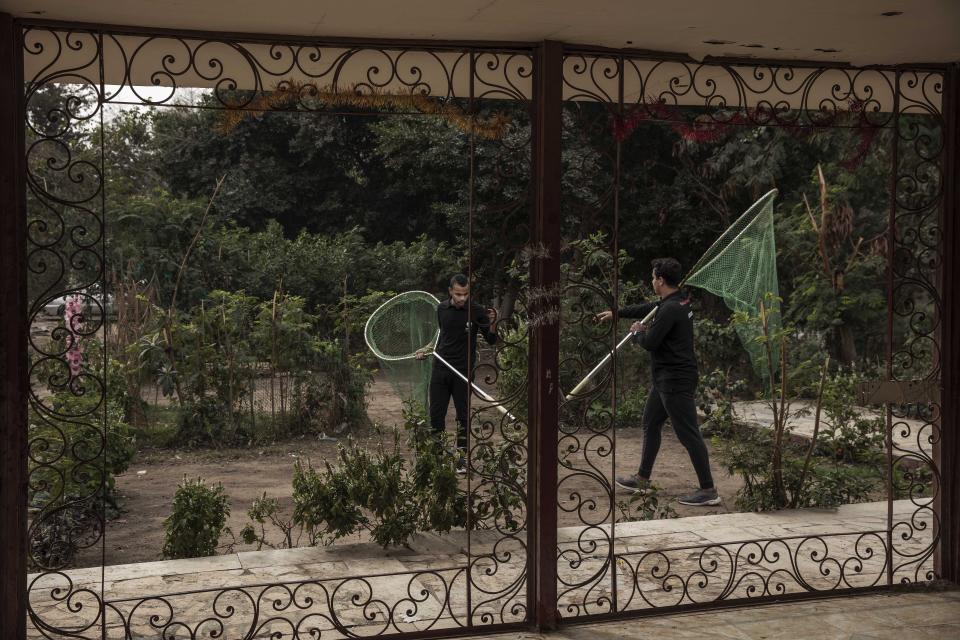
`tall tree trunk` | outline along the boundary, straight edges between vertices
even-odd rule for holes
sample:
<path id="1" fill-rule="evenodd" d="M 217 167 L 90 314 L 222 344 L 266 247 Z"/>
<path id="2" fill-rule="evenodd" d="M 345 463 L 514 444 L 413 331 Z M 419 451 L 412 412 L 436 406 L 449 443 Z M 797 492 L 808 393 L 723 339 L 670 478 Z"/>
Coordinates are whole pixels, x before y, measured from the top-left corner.
<path id="1" fill-rule="evenodd" d="M 837 355 L 841 364 L 849 366 L 855 363 L 857 358 L 856 346 L 852 330 L 848 325 L 839 325 L 835 327 L 834 332 L 837 349 Z"/>

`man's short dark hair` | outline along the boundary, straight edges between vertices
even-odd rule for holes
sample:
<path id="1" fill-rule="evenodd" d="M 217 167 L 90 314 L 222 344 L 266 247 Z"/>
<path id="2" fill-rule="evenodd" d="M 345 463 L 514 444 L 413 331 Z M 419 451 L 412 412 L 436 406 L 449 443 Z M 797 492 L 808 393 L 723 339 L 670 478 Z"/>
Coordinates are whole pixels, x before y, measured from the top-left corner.
<path id="1" fill-rule="evenodd" d="M 682 267 L 678 260 L 668 257 L 666 258 L 659 258 L 652 261 L 653 272 L 655 276 L 662 278 L 667 285 L 671 287 L 678 287 L 681 280 L 682 272 Z"/>
<path id="2" fill-rule="evenodd" d="M 457 273 L 451 277 L 449 286 L 451 289 L 456 285 L 462 287 L 466 287 L 470 284 L 467 276 L 461 273 Z"/>

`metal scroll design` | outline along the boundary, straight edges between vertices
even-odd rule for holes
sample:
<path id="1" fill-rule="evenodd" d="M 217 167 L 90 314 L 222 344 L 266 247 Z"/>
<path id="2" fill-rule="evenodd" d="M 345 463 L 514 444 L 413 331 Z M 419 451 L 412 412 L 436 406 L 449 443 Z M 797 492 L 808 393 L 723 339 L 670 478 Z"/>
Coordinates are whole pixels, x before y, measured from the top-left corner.
<path id="1" fill-rule="evenodd" d="M 809 592 L 825 592 L 840 589 L 867 588 L 884 584 L 886 579 L 886 543 L 884 530 L 853 533 L 786 537 L 649 550 L 618 554 L 619 611 L 666 608 L 736 599 L 759 598 Z"/>
<path id="2" fill-rule="evenodd" d="M 23 98 L 26 115 L 27 260 L 30 333 L 28 340 L 30 388 L 27 455 L 28 473 L 28 563 L 35 570 L 53 573 L 70 566 L 78 555 L 102 557 L 96 548 L 103 535 L 107 436 L 104 420 L 106 395 L 102 341 L 104 309 L 101 295 L 104 270 L 103 177 L 99 62 L 100 48 L 97 35 L 84 32 L 60 32 L 42 44 L 27 36 L 24 42 L 24 58 L 70 56 L 70 65 L 45 64 L 25 84 Z M 93 632 L 101 608 L 98 589 L 76 587 L 68 580 L 60 593 L 76 616 L 70 627 L 78 633 Z M 66 307 L 61 321 L 48 333 L 37 331 L 45 307 L 54 309 L 59 303 Z M 45 629 L 39 613 L 31 607 L 28 612 L 37 629 Z"/>
<path id="3" fill-rule="evenodd" d="M 944 123 L 940 112 L 943 90 L 943 74 L 936 72 L 903 71 L 899 75 L 899 105 L 895 130 L 896 155 L 891 265 L 893 298 L 891 302 L 892 350 L 891 373 L 894 380 L 939 380 L 941 355 L 939 338 L 942 298 L 936 281 L 942 265 L 941 211 L 943 204 Z M 909 511 L 891 521 L 892 580 L 898 583 L 924 582 L 934 579 L 933 556 L 939 543 L 939 515 L 933 507 L 940 490 L 940 473 L 933 454 L 941 439 L 941 415 L 939 398 L 928 402 L 890 407 L 892 451 L 891 468 L 894 497 L 908 501 Z"/>
<path id="4" fill-rule="evenodd" d="M 941 304 L 935 278 L 941 263 L 939 217 L 942 200 L 942 76 L 939 72 L 697 64 L 575 52 L 567 54 L 564 64 L 564 138 L 580 135 L 596 156 L 565 161 L 565 180 L 590 194 L 564 193 L 565 216 L 571 217 L 564 240 L 587 237 L 574 221 L 583 220 L 583 229 L 616 228 L 616 184 L 621 175 L 616 145 L 644 122 L 668 123 L 682 134 L 720 132 L 731 126 L 769 126 L 802 128 L 853 127 L 869 132 L 882 128 L 893 128 L 900 159 L 891 168 L 896 186 L 891 241 L 893 354 L 891 360 L 895 379 L 937 379 L 939 375 L 938 310 Z M 558 512 L 563 527 L 564 514 L 572 514 L 574 527 L 560 530 L 558 546 L 558 613 L 566 618 L 629 610 L 694 605 L 707 601 L 878 586 L 893 582 L 919 582 L 933 579 L 932 561 L 938 542 L 934 500 L 940 486 L 933 450 L 940 438 L 938 403 L 892 408 L 890 469 L 889 525 L 870 513 L 876 531 L 796 537 L 787 532 L 781 538 L 623 553 L 621 527 L 606 526 L 617 506 L 611 484 L 615 454 L 615 368 L 599 376 L 583 401 L 578 398 L 562 407 Z M 583 354 L 597 348 L 609 350 L 611 335 L 591 333 L 588 320 L 594 310 L 612 308 L 616 300 L 604 298 L 617 289 L 609 282 L 596 291 L 584 282 L 568 282 L 564 295 L 580 301 L 562 315 L 566 335 L 580 329 L 581 352 L 563 355 L 563 367 L 582 376 L 592 358 Z M 593 400 L 604 400 L 613 410 L 597 419 L 585 410 Z M 580 167 L 592 164 L 604 168 L 611 184 L 594 180 Z M 615 235 L 598 249 L 616 252 Z M 590 484 L 590 489 L 569 490 L 577 482 Z"/>
<path id="5" fill-rule="evenodd" d="M 740 124 L 751 126 L 822 127 L 838 126 L 853 127 L 884 127 L 893 119 L 888 107 L 893 104 L 894 88 L 893 74 L 883 70 L 796 67 L 761 64 L 751 66 L 727 64 L 722 65 L 636 59 L 627 58 L 624 67 L 624 90 L 628 116 L 658 120 L 676 120 L 682 117 L 675 107 L 683 105 L 697 109 L 699 122 L 708 125 Z"/>
<path id="6" fill-rule="evenodd" d="M 281 88 L 291 89 L 288 100 L 268 108 L 304 111 L 328 110 L 340 107 L 323 100 L 323 94 L 394 95 L 421 95 L 443 100 L 468 100 L 472 83 L 476 96 L 512 100 L 518 95 L 530 100 L 533 80 L 528 52 L 470 51 L 447 47 L 423 48 L 330 45 L 316 42 L 239 42 L 226 39 L 103 33 L 101 55 L 109 87 L 102 97 L 106 103 L 160 106 L 177 104 L 178 90 L 186 88 L 208 89 L 219 107 L 231 109 L 264 109 L 260 98 Z M 75 52 L 66 47 L 60 32 L 37 28 L 27 30 L 25 36 L 35 58 L 27 68 L 38 69 L 37 76 L 72 63 Z M 158 87 L 164 90 L 145 92 L 139 87 Z M 476 61 L 476 71 L 472 72 L 471 63 Z"/>
<path id="7" fill-rule="evenodd" d="M 472 624 L 483 625 L 524 621 L 529 611 L 526 599 L 528 551 L 528 523 L 527 500 L 529 468 L 527 398 L 529 319 L 529 293 L 516 271 L 529 243 L 532 205 L 531 170 L 533 104 L 519 86 L 533 77 L 533 58 L 527 55 L 478 53 L 473 57 L 474 79 L 470 102 L 473 116 L 497 111 L 508 115 L 510 122 L 503 136 L 494 140 L 471 139 L 471 193 L 469 198 L 470 272 L 472 286 L 484 306 L 499 306 L 498 340 L 489 357 L 481 357 L 474 369 L 475 380 L 484 387 L 496 391 L 491 394 L 508 413 L 493 409 L 475 390 L 471 395 L 468 465 L 469 541 L 469 606 Z"/>
<path id="8" fill-rule="evenodd" d="M 78 311 L 46 341 L 31 335 L 30 528 L 32 574 L 28 590 L 31 629 L 44 637 L 100 637 L 105 626 L 107 637 L 210 637 L 210 633 L 234 637 L 314 637 L 420 633 L 436 629 L 514 624 L 526 620 L 526 466 L 528 461 L 526 423 L 496 422 L 489 412 L 477 413 L 471 428 L 473 464 L 468 500 L 505 501 L 515 506 L 481 513 L 466 534 L 468 554 L 462 567 L 251 586 L 239 585 L 175 594 L 124 594 L 113 585 L 104 594 L 101 573 L 73 568 L 82 554 L 82 564 L 102 564 L 105 517 L 102 502 L 107 488 L 106 349 L 90 347 L 104 332 L 104 176 L 101 133 L 105 104 L 174 105 L 179 88 L 197 86 L 209 88 L 216 108 L 237 109 L 292 77 L 304 88 L 302 97 L 283 109 L 333 110 L 309 94 L 324 90 L 376 94 L 421 94 L 478 114 L 510 112 L 504 136 L 476 142 L 485 146 L 478 162 L 476 197 L 471 213 L 510 250 L 482 262 L 490 273 L 505 272 L 529 241 L 533 57 L 522 51 L 339 47 L 308 43 L 248 44 L 217 39 L 204 40 L 30 27 L 24 30 L 24 59 L 28 72 L 24 98 L 28 116 L 28 226 L 31 321 L 60 296 L 77 295 Z M 500 341 L 493 364 L 480 367 L 477 377 L 495 389 L 504 374 L 522 378 L 522 384 L 501 399 L 515 413 L 526 400 L 526 290 L 500 282 L 499 293 L 510 292 L 516 310 L 515 331 Z M 159 97 L 137 91 L 142 84 L 168 88 L 169 93 Z M 499 456 L 502 472 L 479 460 Z M 84 349 L 79 368 L 69 360 L 78 349 Z M 391 105 L 385 113 L 402 112 Z"/>
<path id="9" fill-rule="evenodd" d="M 618 266 L 611 256 L 617 256 L 617 193 L 620 167 L 617 141 L 609 133 L 620 114 L 618 92 L 605 93 L 604 85 L 616 85 L 622 69 L 617 58 L 568 56 L 564 64 L 564 103 L 562 140 L 565 148 L 590 149 L 589 154 L 566 154 L 561 205 L 561 233 L 565 248 L 562 258 L 560 377 L 562 393 L 567 393 L 616 344 L 615 323 L 599 325 L 592 320 L 598 310 L 616 308 Z M 561 616 L 570 617 L 616 611 L 616 594 L 611 592 L 615 578 L 613 524 L 616 517 L 613 478 L 615 459 L 615 365 L 600 372 L 590 386 L 573 398 L 561 404 L 558 443 L 559 462 L 557 496 L 558 522 L 561 529 L 557 552 L 558 605 Z M 597 410 L 591 406 L 598 403 L 606 408 Z M 602 103 L 588 100 L 598 96 Z"/>
<path id="10" fill-rule="evenodd" d="M 419 571 L 259 584 L 238 584 L 214 589 L 206 588 L 163 594 L 124 594 L 122 588 L 104 603 L 103 620 L 109 638 L 156 638 L 160 640 L 174 637 L 285 638 L 350 638 L 468 627 L 471 615 L 466 606 L 467 569 L 463 567 L 438 567 Z M 63 573 L 50 573 L 37 578 L 30 589 L 33 608 L 44 610 L 43 625 L 37 628 L 46 633 L 73 633 L 80 637 L 89 629 L 77 627 L 75 607 L 86 594 L 81 588 L 70 593 L 57 587 L 68 579 Z M 49 621 L 58 621 L 61 626 L 53 626 Z M 100 623 L 99 610 L 95 623 Z"/>

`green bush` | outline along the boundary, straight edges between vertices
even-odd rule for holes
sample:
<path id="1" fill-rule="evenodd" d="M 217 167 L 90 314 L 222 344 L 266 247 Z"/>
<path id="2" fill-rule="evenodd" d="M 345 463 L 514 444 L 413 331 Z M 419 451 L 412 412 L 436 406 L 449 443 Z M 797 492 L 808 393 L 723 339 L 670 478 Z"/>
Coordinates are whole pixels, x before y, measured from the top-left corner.
<path id="1" fill-rule="evenodd" d="M 406 544 L 416 532 L 429 531 L 443 533 L 468 524 L 467 504 L 470 504 L 470 525 L 475 528 L 497 528 L 503 532 L 522 529 L 526 498 L 525 440 L 521 432 L 497 443 L 485 442 L 474 443 L 471 464 L 482 480 L 469 496 L 459 487 L 454 450 L 447 438 L 438 438 L 428 430 L 422 408 L 408 404 L 404 412 L 407 441 L 416 458 L 410 467 L 400 449 L 401 433 L 395 430 L 389 447 L 379 443 L 372 453 L 352 439 L 340 446 L 335 467 L 328 462 L 320 469 L 297 462 L 293 482 L 294 516 L 292 525 L 304 528 L 313 539 L 328 542 L 364 530 L 369 531 L 371 538 L 383 547 Z"/>
<path id="2" fill-rule="evenodd" d="M 788 430 L 782 446 L 783 484 L 787 492 L 787 503 L 794 506 L 827 508 L 874 499 L 882 487 L 884 475 L 879 465 L 846 462 L 833 456 L 813 455 L 806 475 L 802 475 L 809 444 L 805 439 L 791 438 Z M 713 437 L 713 446 L 717 457 L 731 475 L 740 475 L 744 481 L 744 487 L 737 493 L 736 504 L 738 508 L 747 511 L 762 511 L 775 510 L 787 506 L 778 499 L 770 462 L 774 445 L 770 431 L 736 423 L 729 432 Z"/>
<path id="3" fill-rule="evenodd" d="M 499 336 L 496 355 L 497 373 L 497 385 L 498 393 L 494 395 L 499 398 L 518 398 L 517 402 L 511 403 L 510 412 L 517 417 L 520 422 L 526 423 L 528 419 L 527 414 L 527 402 L 529 360 L 528 351 L 529 345 L 527 329 L 514 327 L 512 322 L 499 324 L 498 330 Z M 517 312 L 514 321 L 521 313 Z"/>
<path id="4" fill-rule="evenodd" d="M 188 445 L 217 446 L 240 445 L 304 433 L 337 433 L 367 425 L 365 390 L 373 378 L 365 356 L 347 356 L 340 341 L 317 338 L 319 318 L 304 311 L 304 299 L 277 293 L 272 301 L 259 301 L 243 292 L 214 291 L 189 313 L 167 321 L 171 330 L 160 329 L 138 342 L 143 370 L 154 377 L 166 396 L 175 396 L 181 412 L 177 422 L 177 441 Z M 263 407 L 254 407 L 251 394 L 264 375 L 278 374 L 291 381 L 290 409 L 282 420 L 262 415 Z M 175 367 L 165 360 L 171 337 L 175 348 Z"/>
<path id="5" fill-rule="evenodd" d="M 619 522 L 643 521 L 661 519 L 669 519 L 679 517 L 669 501 L 665 501 L 660 495 L 661 487 L 651 484 L 646 490 L 635 492 L 627 501 L 621 500 L 617 502 L 617 507 L 620 513 Z"/>
<path id="6" fill-rule="evenodd" d="M 396 438 L 392 451 L 379 446 L 373 455 L 352 441 L 339 447 L 337 469 L 328 463 L 319 471 L 308 465 L 297 464 L 293 481 L 294 521 L 305 526 L 310 532 L 319 532 L 324 538 L 335 539 L 352 534 L 363 528 L 369 531 L 373 540 L 384 547 L 405 543 L 415 532 L 419 511 L 412 502 L 413 486 L 403 473 L 405 463 L 399 452 Z"/>
<path id="7" fill-rule="evenodd" d="M 40 357 L 33 351 L 31 373 L 37 385 L 44 385 L 49 394 L 30 406 L 27 435 L 30 452 L 27 463 L 30 476 L 27 498 L 33 521 L 30 533 L 30 562 L 35 566 L 49 568 L 69 566 L 78 551 L 93 544 L 99 537 L 105 520 L 116 517 L 119 511 L 115 489 L 115 476 L 125 471 L 134 453 L 134 437 L 127 421 L 127 410 L 130 405 L 118 361 L 110 359 L 105 362 L 102 342 L 84 332 L 93 331 L 91 322 L 83 322 L 74 328 L 78 330 L 79 368 L 71 373 L 65 357 Z M 53 332 L 47 353 L 65 353 L 68 333 L 61 318 L 59 330 Z"/>
<path id="8" fill-rule="evenodd" d="M 226 434 L 229 428 L 229 414 L 225 412 L 221 402 L 217 398 L 209 396 L 191 398 L 182 408 L 177 417 L 176 429 L 177 433 L 174 439 L 178 446 L 218 445 L 227 444 Z"/>
<path id="9" fill-rule="evenodd" d="M 459 493 L 453 454 L 450 447 L 423 433 L 421 415 L 408 408 L 406 417 L 410 442 L 416 454 L 416 461 L 410 470 L 400 450 L 400 433 L 394 430 L 392 445 L 386 448 L 381 441 L 372 453 L 351 438 L 339 448 L 336 468 L 328 462 L 321 470 L 297 462 L 293 480 L 294 522 L 326 540 L 337 539 L 364 529 L 369 531 L 372 539 L 383 547 L 405 544 L 418 530 L 444 532 L 465 523 L 465 500 Z"/>
<path id="10" fill-rule="evenodd" d="M 119 401 L 107 399 L 105 412 L 96 394 L 90 390 L 84 395 L 77 396 L 67 391 L 62 391 L 43 401 L 54 413 L 40 412 L 31 408 L 28 435 L 31 454 L 28 460 L 30 479 L 28 494 L 29 509 L 38 511 L 30 535 L 31 563 L 48 568 L 68 565 L 79 550 L 97 538 L 102 526 L 101 520 L 115 518 L 119 511 L 115 489 L 115 476 L 126 470 L 134 453 L 134 440 L 129 426 L 123 419 L 124 411 Z"/>
<path id="11" fill-rule="evenodd" d="M 743 379 L 731 379 L 730 374 L 722 370 L 714 370 L 705 374 L 701 374 L 697 389 L 697 405 L 707 418 L 700 427 L 705 435 L 720 435 L 726 437 L 731 437 L 734 426 L 734 402 L 738 395 L 745 391 L 747 384 Z"/>
<path id="12" fill-rule="evenodd" d="M 747 358 L 743 346 L 732 322 L 720 322 L 699 313 L 695 316 L 694 329 L 695 352 L 701 371 L 725 370 L 735 375 L 744 376 L 750 375 L 752 369 Z M 697 291 L 697 297 L 708 295 Z"/>
<path id="13" fill-rule="evenodd" d="M 881 422 L 874 419 L 862 419 L 852 402 L 858 377 L 842 372 L 829 376 L 829 357 L 818 368 L 813 358 L 799 357 L 791 351 L 796 328 L 788 324 L 775 331 L 770 331 L 769 316 L 762 316 L 758 341 L 765 347 L 767 359 L 778 348 L 781 362 L 780 367 L 768 366 L 769 402 L 775 419 L 769 430 L 734 424 L 727 420 L 714 438 L 716 455 L 731 474 L 741 475 L 745 486 L 738 492 L 737 505 L 742 509 L 758 511 L 800 507 L 830 507 L 873 499 L 883 483 L 882 467 L 876 463 L 879 452 L 877 433 L 882 435 Z M 792 410 L 792 400 L 805 395 L 816 397 L 814 412 L 820 418 L 811 440 L 792 437 L 790 422 L 796 415 L 810 413 L 811 409 Z M 734 322 L 750 322 L 755 321 L 737 313 Z"/>
<path id="14" fill-rule="evenodd" d="M 823 403 L 824 424 L 818 442 L 818 454 L 848 463 L 880 464 L 884 456 L 885 436 L 885 418 L 881 415 L 865 416 L 861 414 L 861 408 L 854 405 L 858 385 L 868 377 L 864 373 L 854 370 L 841 370 L 829 376 L 824 386 Z"/>
<path id="15" fill-rule="evenodd" d="M 164 522 L 165 537 L 162 551 L 163 557 L 168 559 L 203 557 L 215 554 L 219 539 L 226 529 L 227 519 L 230 513 L 229 500 L 221 484 L 214 486 L 208 486 L 201 477 L 193 481 L 184 477 L 174 495 L 171 514 Z"/>
<path id="16" fill-rule="evenodd" d="M 256 543 L 258 551 L 265 546 L 272 548 L 291 548 L 298 546 L 304 535 L 308 534 L 308 541 L 311 546 L 315 545 L 319 540 L 318 536 L 306 531 L 302 523 L 297 523 L 291 518 L 282 518 L 280 504 L 276 498 L 268 497 L 265 491 L 262 496 L 255 499 L 247 513 L 251 521 L 240 531 L 240 537 L 243 543 L 251 545 Z M 281 538 L 279 542 L 271 542 L 267 529 L 267 524 L 280 531 Z"/>
<path id="17" fill-rule="evenodd" d="M 616 411 L 616 424 L 618 428 L 624 428 L 637 427 L 641 426 L 643 414 L 647 397 L 647 389 L 639 386 L 633 386 L 627 390 L 622 400 L 618 403 Z"/>
<path id="18" fill-rule="evenodd" d="M 515 424 L 503 427 L 503 441 L 482 441 L 473 445 L 471 453 L 471 464 L 479 479 L 476 483 L 470 496 L 471 524 L 472 528 L 494 528 L 502 532 L 517 532 L 523 528 L 527 497 L 526 426 Z"/>

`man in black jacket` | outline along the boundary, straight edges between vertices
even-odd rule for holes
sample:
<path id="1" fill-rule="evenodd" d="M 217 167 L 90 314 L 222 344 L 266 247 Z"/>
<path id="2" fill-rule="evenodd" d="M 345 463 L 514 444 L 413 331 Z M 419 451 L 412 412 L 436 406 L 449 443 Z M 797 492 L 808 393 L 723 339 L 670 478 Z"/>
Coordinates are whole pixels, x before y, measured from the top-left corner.
<path id="1" fill-rule="evenodd" d="M 630 330 L 635 332 L 634 341 L 651 353 L 653 383 L 643 413 L 644 440 L 640 467 L 635 475 L 616 477 L 617 486 L 639 492 L 647 487 L 660 446 L 663 423 L 669 418 L 680 441 L 687 450 L 698 477 L 700 488 L 689 495 L 679 498 L 680 504 L 704 506 L 720 504 L 720 498 L 712 479 L 708 452 L 697 422 L 694 393 L 698 382 L 698 370 L 694 352 L 693 317 L 689 299 L 678 288 L 681 278 L 681 264 L 671 257 L 653 260 L 652 282 L 653 290 L 660 298 L 658 302 L 632 305 L 619 310 L 619 317 L 643 318 L 657 306 L 656 313 L 649 326 L 635 321 Z M 611 319 L 613 314 L 610 310 L 597 314 L 597 319 L 603 321 Z"/>
<path id="2" fill-rule="evenodd" d="M 473 374 L 468 372 L 468 363 L 472 369 L 477 365 L 477 335 L 481 332 L 488 345 L 497 343 L 496 324 L 497 317 L 494 309 L 486 309 L 475 303 L 468 304 L 470 293 L 469 281 L 464 274 L 456 274 L 451 278 L 448 292 L 450 297 L 438 306 L 437 317 L 440 330 L 435 352 L 469 380 Z M 431 430 L 438 435 L 443 433 L 449 402 L 452 396 L 456 413 L 458 449 L 463 450 L 467 447 L 467 426 L 469 422 L 467 411 L 468 383 L 438 359 L 433 359 L 431 378 L 429 388 L 429 407 Z M 465 472 L 465 461 L 461 455 L 458 460 L 458 472 Z M 427 357 L 426 352 L 419 352 L 416 357 L 421 360 Z"/>

